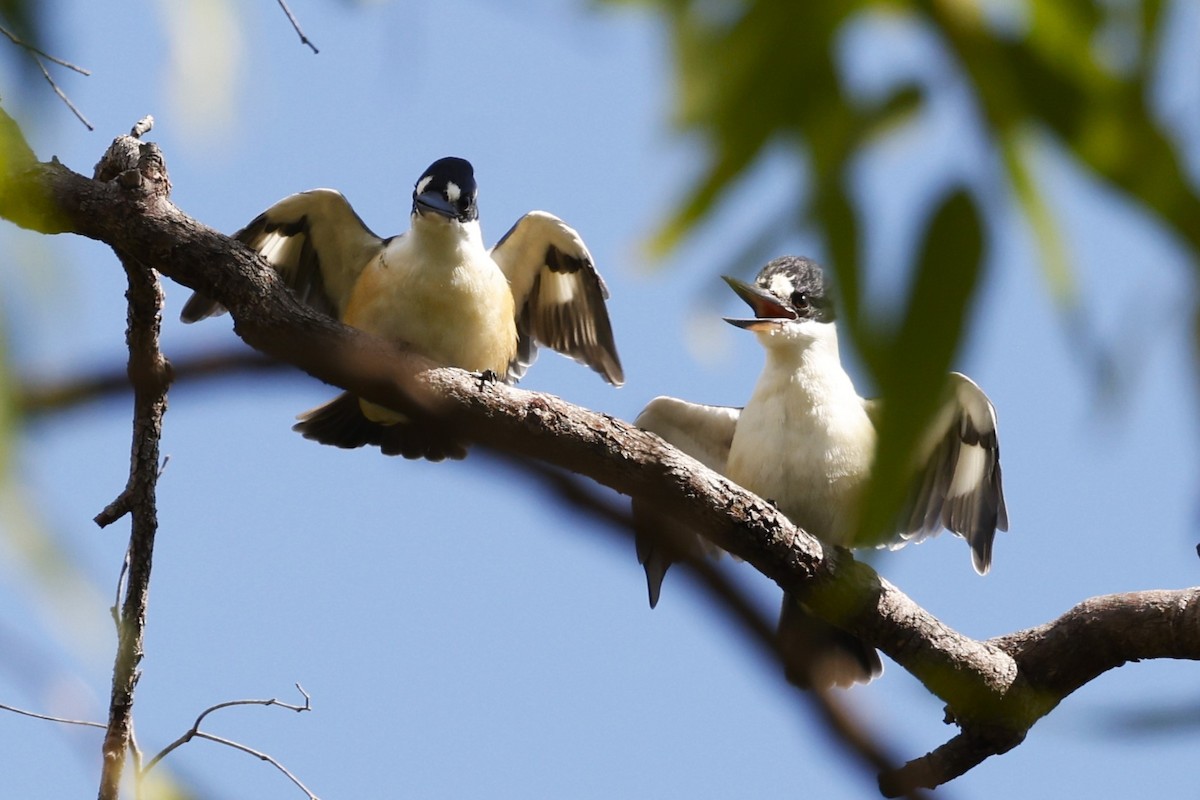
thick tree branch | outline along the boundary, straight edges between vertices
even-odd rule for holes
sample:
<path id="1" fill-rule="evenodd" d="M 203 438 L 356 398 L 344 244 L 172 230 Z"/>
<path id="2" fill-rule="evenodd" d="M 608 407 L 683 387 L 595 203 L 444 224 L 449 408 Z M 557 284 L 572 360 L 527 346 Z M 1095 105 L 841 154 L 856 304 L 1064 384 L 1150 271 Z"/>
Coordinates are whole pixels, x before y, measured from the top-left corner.
<path id="1" fill-rule="evenodd" d="M 162 196 L 134 201 L 122 184 L 140 179 L 122 172 L 115 180 L 90 181 L 58 164 L 27 164 L 8 179 L 10 191 L 0 198 L 0 216 L 44 232 L 73 232 L 103 241 L 184 285 L 215 297 L 231 310 L 237 333 L 256 349 L 372 401 L 426 418 L 459 436 L 501 451 L 580 473 L 623 494 L 651 499 L 663 511 L 743 559 L 826 617 L 884 651 L 946 703 L 948 716 L 963 733 L 931 754 L 881 778 L 881 788 L 891 795 L 915 786 L 936 786 L 1021 742 L 1028 729 L 1072 691 L 1106 670 L 1140 658 L 1200 658 L 1200 590 L 1146 593 L 1089 600 L 1049 625 L 988 641 L 976 641 L 947 627 L 845 550 L 822 545 L 765 502 L 627 423 L 571 405 L 555 397 L 495 384 L 481 388 L 478 379 L 457 369 L 437 369 L 398 346 L 320 316 L 298 302 L 254 253 L 183 214 Z M 30 214 L 13 197 L 40 199 L 34 205 L 54 213 Z"/>

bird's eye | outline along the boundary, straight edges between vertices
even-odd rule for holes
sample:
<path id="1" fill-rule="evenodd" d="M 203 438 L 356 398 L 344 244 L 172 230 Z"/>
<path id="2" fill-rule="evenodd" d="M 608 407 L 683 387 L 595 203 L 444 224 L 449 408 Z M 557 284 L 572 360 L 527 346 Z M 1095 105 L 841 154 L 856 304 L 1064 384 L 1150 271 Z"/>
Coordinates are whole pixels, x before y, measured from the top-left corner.
<path id="1" fill-rule="evenodd" d="M 792 305 L 799 310 L 807 309 L 810 304 L 808 296 L 804 293 L 800 291 L 796 291 L 792 293 L 790 300 Z"/>

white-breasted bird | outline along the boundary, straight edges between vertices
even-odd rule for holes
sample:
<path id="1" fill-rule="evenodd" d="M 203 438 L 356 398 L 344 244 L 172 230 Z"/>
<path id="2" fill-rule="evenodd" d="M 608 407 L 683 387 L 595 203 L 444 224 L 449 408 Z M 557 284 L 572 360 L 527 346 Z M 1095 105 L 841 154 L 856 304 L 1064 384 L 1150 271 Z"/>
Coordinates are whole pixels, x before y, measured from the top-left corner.
<path id="1" fill-rule="evenodd" d="M 620 386 L 624 379 L 606 308 L 608 290 L 579 234 L 555 215 L 536 210 L 521 217 L 490 251 L 484 245 L 479 220 L 473 165 L 461 158 L 448 157 L 435 161 L 419 178 L 413 191 L 410 231 L 384 239 L 372 233 L 341 193 L 331 189 L 316 189 L 285 197 L 233 236 L 265 257 L 302 301 L 352 326 L 406 345 L 440 365 L 458 367 L 515 382 L 535 359 L 538 345 L 548 346 L 592 368 L 613 385 Z M 442 440 L 401 414 L 344 393 L 332 401 L 301 415 L 294 429 L 321 443 L 350 448 L 373 443 L 387 453 L 435 460 L 465 456 L 463 444 Z M 213 300 L 196 292 L 185 304 L 180 319 L 193 322 L 226 310 Z"/>
<path id="2" fill-rule="evenodd" d="M 726 281 L 753 310 L 752 319 L 727 319 L 732 325 L 755 332 L 766 351 L 766 364 L 745 408 L 701 405 L 670 397 L 654 398 L 635 422 L 734 482 L 774 503 L 792 522 L 826 543 L 850 545 L 875 454 L 878 402 L 860 398 L 840 361 L 833 305 L 821 266 L 806 258 L 787 256 L 769 262 L 752 285 L 727 277 Z M 967 539 L 977 573 L 989 571 L 994 533 L 1008 527 L 999 460 L 995 410 L 983 391 L 966 376 L 951 372 L 945 397 L 913 460 L 914 476 L 909 502 L 896 525 L 897 541 L 920 540 L 945 528 Z M 807 683 L 847 685 L 872 678 L 883 670 L 876 652 L 855 637 L 806 615 L 802 606 L 785 595 L 780 623 L 781 643 L 785 649 L 808 648 L 805 660 L 812 672 L 792 678 Z M 694 556 L 715 551 L 713 546 L 652 513 L 645 502 L 634 502 L 638 555 L 646 570 L 651 607 L 656 606 L 665 572 L 682 551 Z"/>

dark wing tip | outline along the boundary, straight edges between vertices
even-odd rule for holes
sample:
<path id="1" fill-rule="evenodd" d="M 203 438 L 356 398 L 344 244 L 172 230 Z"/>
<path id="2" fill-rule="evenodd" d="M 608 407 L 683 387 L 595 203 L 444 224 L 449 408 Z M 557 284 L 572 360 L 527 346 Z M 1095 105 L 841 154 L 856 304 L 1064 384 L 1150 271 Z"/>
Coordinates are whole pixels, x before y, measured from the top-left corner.
<path id="1" fill-rule="evenodd" d="M 595 360 L 599 362 L 600 367 L 593 366 L 604 378 L 607 382 L 616 387 L 622 387 L 625 382 L 624 372 L 615 349 L 602 348 L 599 353 L 595 353 Z"/>
<path id="2" fill-rule="evenodd" d="M 994 538 L 994 530 L 990 533 L 985 533 L 974 537 L 970 542 L 973 568 L 980 576 L 987 575 L 990 570 L 992 558 L 992 549 Z"/>
<path id="3" fill-rule="evenodd" d="M 226 312 L 225 308 L 215 300 L 195 291 L 185 303 L 180 314 L 180 320 L 186 324 L 191 324 L 209 317 L 221 315 Z"/>

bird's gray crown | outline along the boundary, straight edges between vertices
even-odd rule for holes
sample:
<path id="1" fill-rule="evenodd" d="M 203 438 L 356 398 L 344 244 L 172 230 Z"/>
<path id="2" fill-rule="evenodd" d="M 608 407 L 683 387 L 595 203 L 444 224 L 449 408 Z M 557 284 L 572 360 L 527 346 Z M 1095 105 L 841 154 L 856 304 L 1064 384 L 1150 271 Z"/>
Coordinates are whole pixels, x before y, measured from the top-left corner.
<path id="1" fill-rule="evenodd" d="M 413 193 L 413 213 L 430 211 L 448 216 L 461 222 L 468 222 L 478 218 L 477 199 L 477 188 L 472 165 L 465 159 L 454 157 L 444 157 L 432 163 L 417 181 Z"/>
<path id="2" fill-rule="evenodd" d="M 833 322 L 836 318 L 831 288 L 826 281 L 824 271 L 820 264 L 806 257 L 789 255 L 776 258 L 766 264 L 754 279 L 757 286 L 778 298 L 785 306 L 794 310 L 798 318 L 807 318 L 822 322 Z"/>

